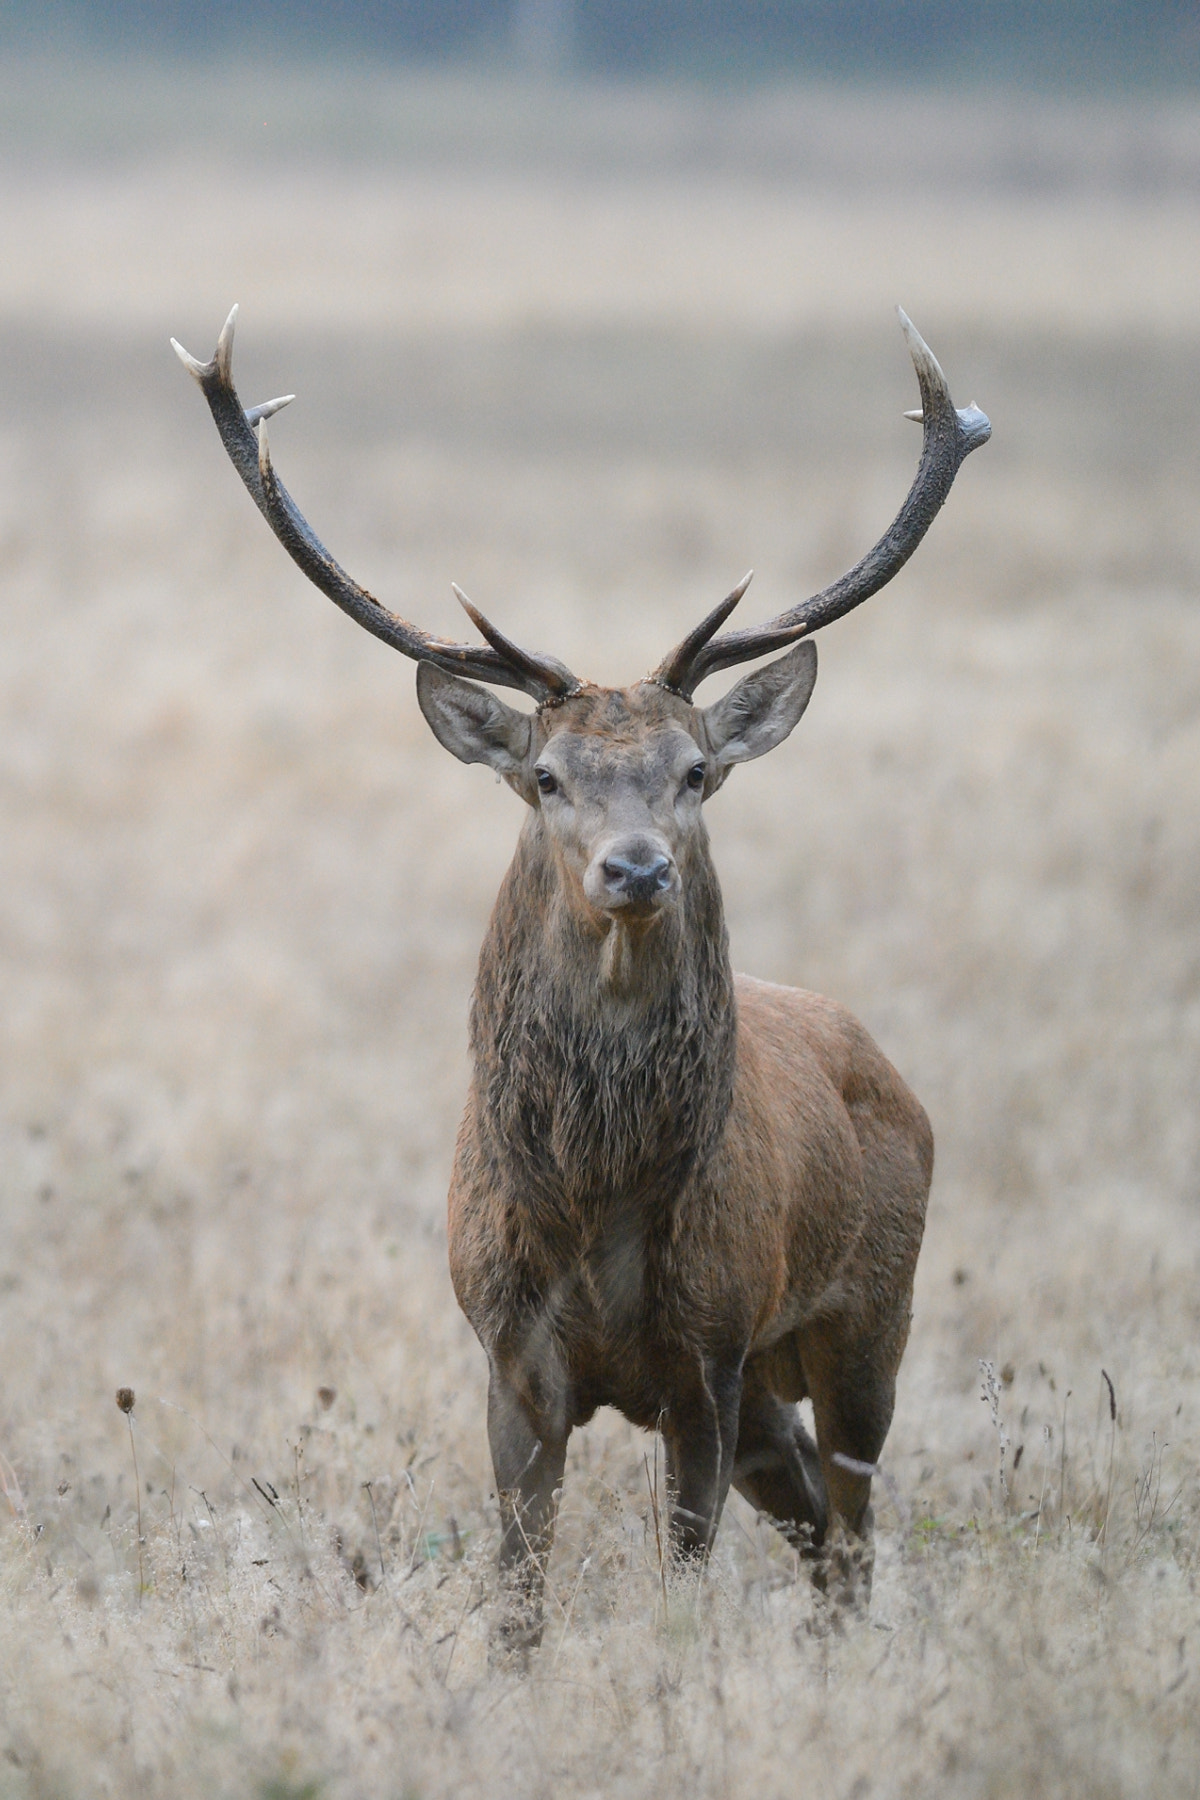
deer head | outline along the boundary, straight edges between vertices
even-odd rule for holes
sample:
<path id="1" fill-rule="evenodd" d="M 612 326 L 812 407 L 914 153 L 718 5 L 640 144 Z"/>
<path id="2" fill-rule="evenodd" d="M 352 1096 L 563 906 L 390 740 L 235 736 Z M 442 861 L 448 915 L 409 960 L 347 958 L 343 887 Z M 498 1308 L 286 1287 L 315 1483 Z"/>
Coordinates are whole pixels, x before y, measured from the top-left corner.
<path id="1" fill-rule="evenodd" d="M 568 893 L 595 923 L 646 924 L 670 909 L 680 894 L 692 848 L 704 843 L 699 810 L 736 764 L 763 755 L 786 737 L 803 714 L 816 678 L 816 652 L 810 636 L 868 598 L 893 577 L 913 553 L 947 496 L 962 460 L 990 436 L 990 422 L 976 406 L 956 410 L 936 359 L 902 311 L 898 314 L 918 378 L 922 406 L 906 416 L 923 424 L 923 446 L 915 480 L 895 520 L 873 548 L 842 579 L 756 629 L 720 632 L 748 588 L 749 575 L 642 681 L 626 689 L 602 689 L 577 677 L 557 658 L 520 649 L 455 589 L 455 594 L 485 643 L 477 647 L 433 637 L 391 612 L 351 578 L 324 548 L 275 474 L 268 447 L 267 422 L 293 395 L 244 410 L 232 381 L 233 307 L 209 363 L 201 364 L 172 339 L 173 347 L 203 390 L 226 450 L 273 532 L 314 585 L 365 628 L 417 662 L 418 703 L 439 741 L 463 762 L 485 762 L 536 810 Z M 712 706 L 698 707 L 691 698 L 700 682 L 717 671 L 779 649 L 788 653 L 746 676 Z M 533 714 L 509 706 L 477 682 L 516 688 L 537 701 Z"/>
<path id="2" fill-rule="evenodd" d="M 698 707 L 652 678 L 627 689 L 582 688 L 557 705 L 529 715 L 426 661 L 418 667 L 417 692 L 422 711 L 439 741 L 463 762 L 485 762 L 539 812 L 542 830 L 564 883 L 582 913 L 631 925 L 648 922 L 677 900 L 692 852 L 705 843 L 700 820 L 702 802 L 722 784 L 733 765 L 766 753 L 789 733 L 806 707 L 816 676 L 816 646 L 803 642 L 783 657 L 746 677 L 712 707 Z"/>

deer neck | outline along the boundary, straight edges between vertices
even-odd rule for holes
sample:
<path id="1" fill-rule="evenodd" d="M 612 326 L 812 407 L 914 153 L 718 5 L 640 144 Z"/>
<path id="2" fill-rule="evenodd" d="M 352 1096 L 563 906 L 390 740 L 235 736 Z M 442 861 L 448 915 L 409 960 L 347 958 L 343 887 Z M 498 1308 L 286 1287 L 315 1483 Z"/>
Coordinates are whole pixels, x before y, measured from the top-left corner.
<path id="1" fill-rule="evenodd" d="M 472 1013 L 475 1112 L 490 1152 L 535 1201 L 539 1193 L 571 1207 L 667 1203 L 721 1138 L 731 1098 L 736 1021 L 732 974 L 720 890 L 705 840 L 695 844 L 678 904 L 644 927 L 600 924 L 573 900 L 534 816 L 528 823 L 500 892 L 482 951 Z"/>

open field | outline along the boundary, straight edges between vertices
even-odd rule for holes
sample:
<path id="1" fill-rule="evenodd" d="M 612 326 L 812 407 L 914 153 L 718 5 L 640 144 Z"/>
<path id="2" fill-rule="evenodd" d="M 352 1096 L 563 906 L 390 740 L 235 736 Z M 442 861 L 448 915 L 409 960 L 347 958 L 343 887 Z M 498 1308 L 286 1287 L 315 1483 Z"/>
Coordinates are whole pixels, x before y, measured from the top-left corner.
<path id="1" fill-rule="evenodd" d="M 552 175 L 486 92 L 456 160 L 451 91 L 429 87 L 412 131 L 373 160 L 326 119 L 314 142 L 204 136 L 204 83 L 159 77 L 145 121 L 109 93 L 106 130 L 67 107 L 60 154 L 0 145 L 0 619 L 0 1796 L 742 1796 L 1200 1795 L 1200 448 L 1200 147 L 1176 114 L 1123 110 L 1117 155 L 1103 110 L 1074 109 L 1069 144 L 1046 107 L 957 156 L 965 120 L 886 97 L 775 95 L 775 115 L 860 145 L 849 180 L 791 123 L 772 163 L 729 100 L 634 101 L 596 94 L 557 115 L 574 148 Z M 495 1514 L 484 1430 L 484 1366 L 446 1277 L 442 1202 L 465 1080 L 465 1017 L 479 938 L 518 826 L 520 801 L 438 749 L 415 707 L 411 670 L 308 589 L 256 517 L 166 336 L 205 356 L 236 298 L 242 398 L 301 395 L 271 433 L 281 474 L 337 556 L 395 608 L 453 634 L 452 577 L 506 629 L 601 681 L 636 677 L 753 563 L 747 623 L 845 569 L 891 517 L 916 464 L 912 377 L 889 308 L 902 300 L 943 361 L 959 404 L 978 399 L 996 427 L 915 561 L 885 593 L 821 637 L 817 693 L 792 741 L 735 776 L 709 809 L 738 968 L 833 994 L 857 1011 L 928 1106 L 939 1165 L 886 1471 L 872 1614 L 832 1632 L 780 1541 L 735 1498 L 700 1591 L 659 1568 L 651 1509 L 654 1445 L 610 1416 L 573 1441 L 545 1649 L 525 1679 L 488 1666 Z M 266 120 L 293 120 L 309 89 L 281 78 L 260 97 Z M 115 1389 L 133 1386 L 137 1476 Z M 998 1412 L 981 1402 L 981 1358 L 997 1370 Z"/>

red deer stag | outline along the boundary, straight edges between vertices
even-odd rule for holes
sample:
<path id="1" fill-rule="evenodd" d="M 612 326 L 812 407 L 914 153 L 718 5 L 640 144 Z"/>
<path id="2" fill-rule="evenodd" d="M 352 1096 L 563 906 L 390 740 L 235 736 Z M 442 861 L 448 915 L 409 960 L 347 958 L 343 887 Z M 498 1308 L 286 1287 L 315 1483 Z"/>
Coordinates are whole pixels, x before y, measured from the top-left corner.
<path id="1" fill-rule="evenodd" d="M 778 1525 L 839 1591 L 870 1591 L 872 1471 L 890 1423 L 932 1168 L 933 1138 L 923 1109 L 862 1027 L 833 1001 L 733 974 L 719 886 L 700 809 L 736 765 L 774 749 L 796 725 L 814 688 L 817 657 L 808 637 L 878 591 L 910 557 L 944 501 L 963 458 L 991 435 L 978 408 L 955 409 L 936 359 L 901 312 L 922 400 L 923 447 L 915 482 L 889 531 L 845 577 L 759 628 L 717 634 L 746 589 L 748 577 L 643 680 L 618 690 L 580 680 L 557 659 L 521 650 L 454 590 L 485 643 L 476 647 L 433 638 L 384 608 L 332 560 L 274 473 L 264 423 L 284 399 L 244 411 L 230 376 L 235 307 L 206 365 L 174 346 L 203 391 L 228 454 L 273 532 L 306 575 L 358 623 L 417 662 L 418 703 L 438 740 L 460 760 L 490 765 L 530 808 L 483 943 L 471 1016 L 472 1083 L 457 1142 L 449 1205 L 449 1254 L 455 1292 L 489 1359 L 488 1429 L 502 1517 L 500 1563 L 510 1595 L 501 1631 L 516 1645 L 539 1639 L 543 1583 L 570 1432 L 607 1404 L 666 1439 L 674 1549 L 701 1560 L 711 1546 L 730 1484 Z M 705 708 L 693 702 L 695 687 L 715 671 L 792 646 Z M 520 712 L 463 676 L 530 695 L 537 710 Z M 814 1406 L 815 1445 L 797 1415 L 803 1397 Z"/>

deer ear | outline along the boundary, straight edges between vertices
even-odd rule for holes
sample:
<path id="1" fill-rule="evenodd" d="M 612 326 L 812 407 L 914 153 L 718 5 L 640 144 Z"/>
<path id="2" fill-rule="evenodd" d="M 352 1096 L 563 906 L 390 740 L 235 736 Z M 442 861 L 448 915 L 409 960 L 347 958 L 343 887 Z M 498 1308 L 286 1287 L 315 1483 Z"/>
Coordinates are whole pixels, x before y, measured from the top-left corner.
<path id="1" fill-rule="evenodd" d="M 725 696 L 700 712 L 708 749 L 724 775 L 733 764 L 755 759 L 775 748 L 791 732 L 805 710 L 815 684 L 817 669 L 816 646 L 805 640 L 776 661 L 742 678 Z"/>
<path id="2" fill-rule="evenodd" d="M 443 671 L 429 661 L 418 662 L 416 681 L 419 706 L 438 741 L 463 763 L 486 763 L 527 799 L 526 788 L 531 786 L 528 764 L 533 718 L 504 703 L 486 689 Z"/>

